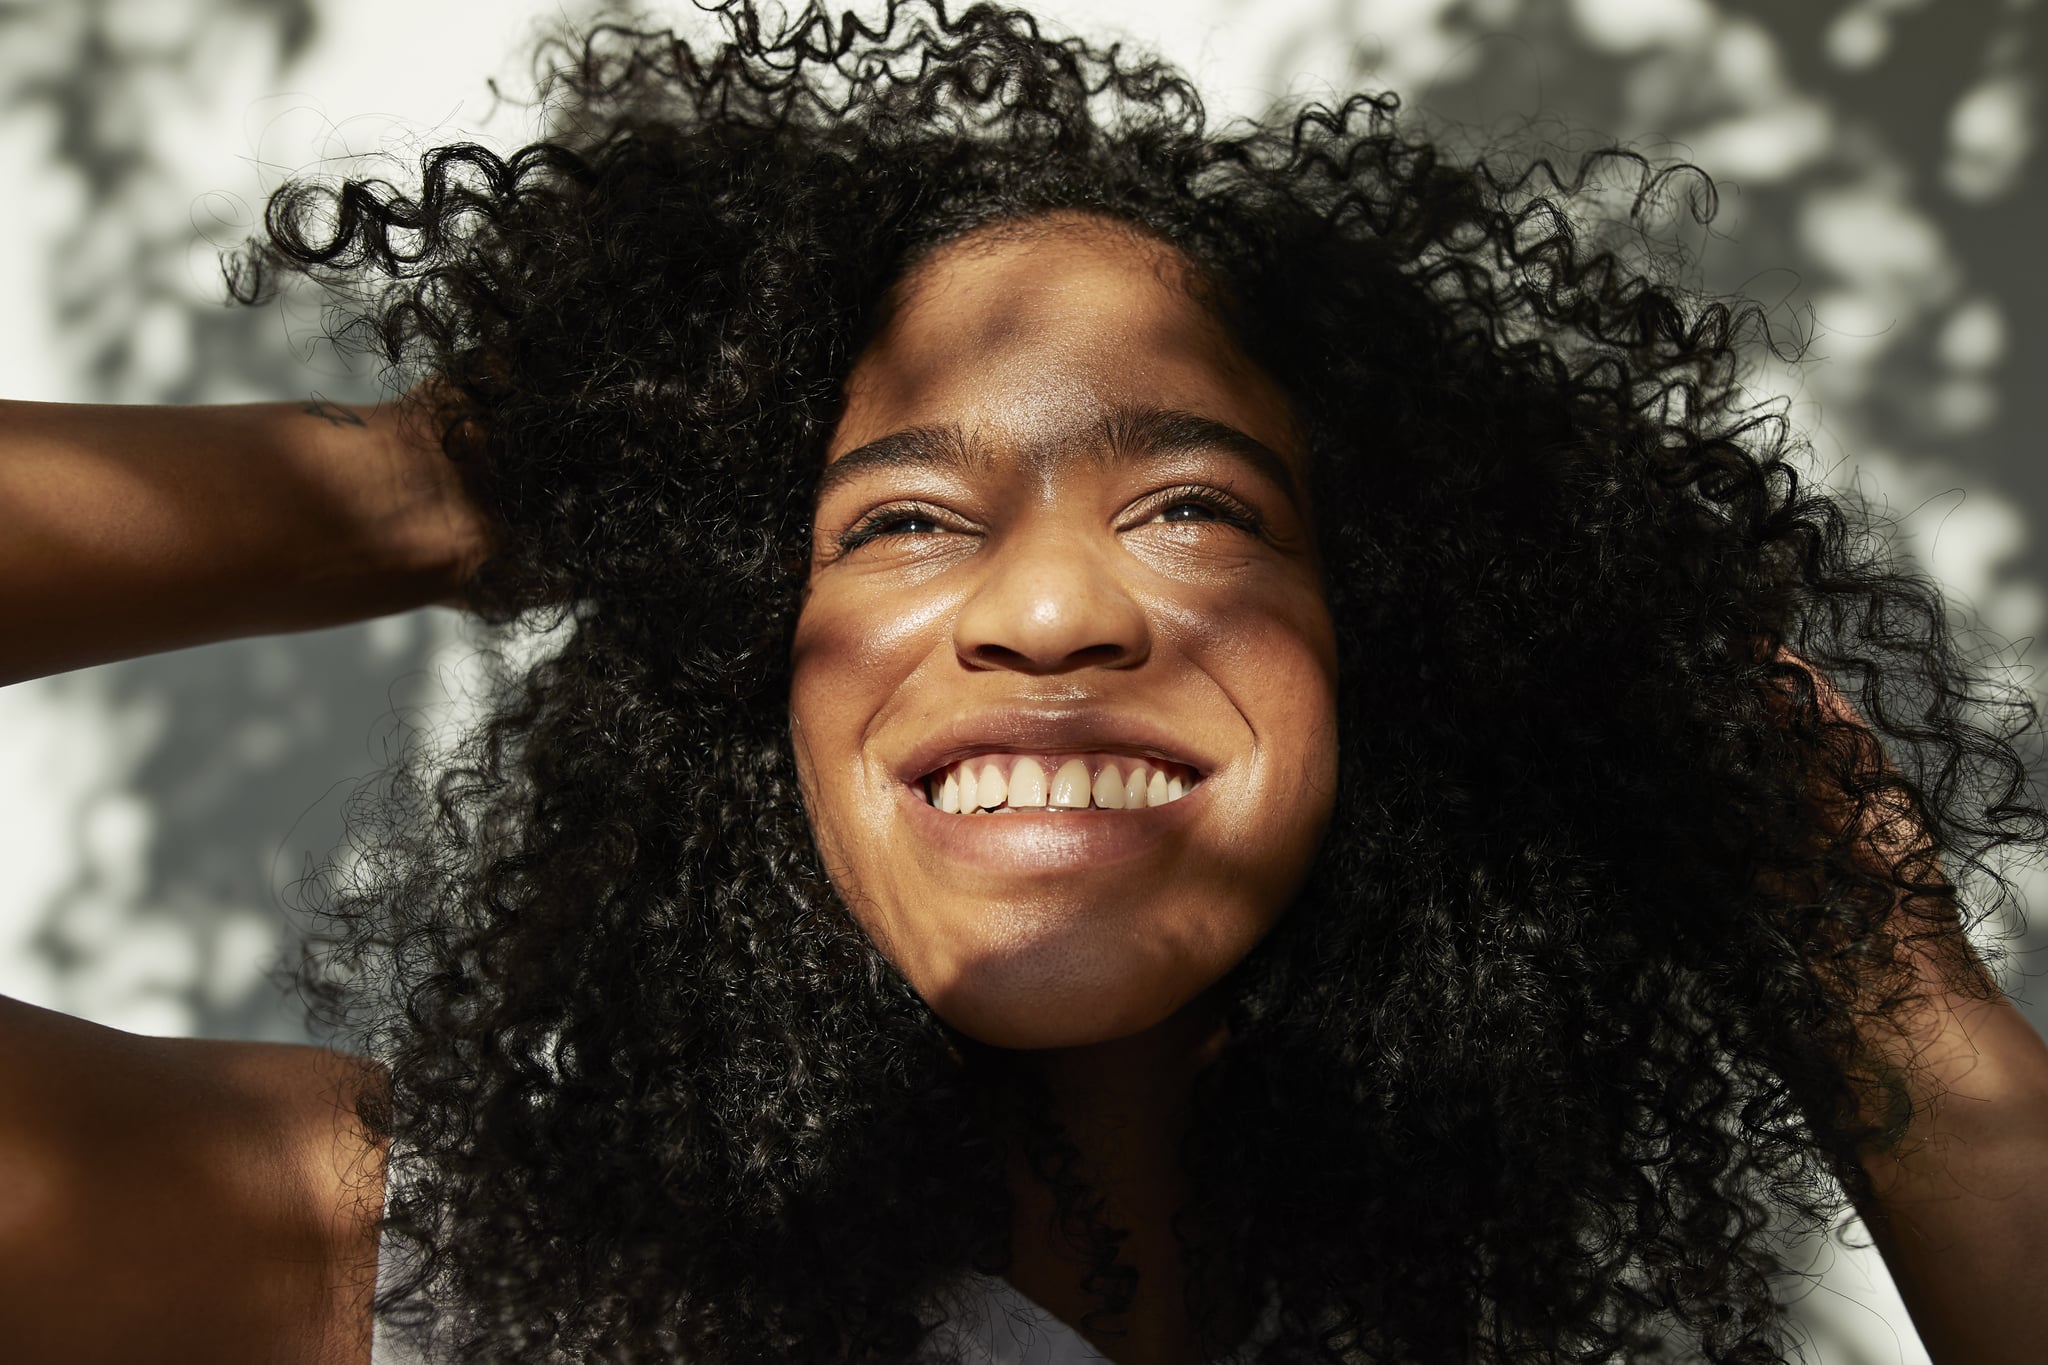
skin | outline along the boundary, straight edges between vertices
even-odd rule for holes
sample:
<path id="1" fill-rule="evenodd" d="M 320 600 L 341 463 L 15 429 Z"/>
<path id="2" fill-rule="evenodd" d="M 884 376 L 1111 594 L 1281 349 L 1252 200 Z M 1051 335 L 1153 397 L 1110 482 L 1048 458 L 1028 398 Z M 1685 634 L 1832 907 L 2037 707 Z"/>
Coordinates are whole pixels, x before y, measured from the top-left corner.
<path id="1" fill-rule="evenodd" d="M 905 306 L 861 362 L 829 457 L 837 463 L 904 421 L 966 420 L 985 460 L 917 492 L 963 524 L 922 523 L 842 557 L 831 529 L 863 495 L 850 480 L 821 502 L 819 557 L 799 643 L 791 721 L 819 843 L 856 916 L 946 1019 L 1040 1068 L 1144 1279 L 1124 1335 L 1096 1342 L 1122 1364 L 1194 1360 L 1165 1218 L 1184 1199 L 1172 1159 L 1190 1078 L 1225 1040 L 1208 986 L 1279 917 L 1313 849 L 1335 764 L 1328 634 L 1298 505 L 1216 451 L 1180 453 L 1177 468 L 1025 458 L 1047 437 L 1135 394 L 1230 422 L 1302 468 L 1283 400 L 1183 292 L 1173 253 L 1097 222 L 1058 220 L 1035 237 L 984 233 L 936 256 L 900 290 Z M 367 1360 L 380 1154 L 365 1146 L 347 1104 L 366 1064 L 310 1047 L 140 1037 L 0 999 L 0 1342 L 26 1361 L 355 1362 Z M 341 410 L 311 402 L 141 409 L 0 402 L 0 681 L 252 633 L 304 630 L 454 599 L 486 548 L 483 517 L 459 496 L 437 442 L 384 409 Z M 1880 1202 L 1862 1211 L 1933 1358 L 1947 1365 L 2002 1365 L 2048 1331 L 2039 1267 L 2048 1250 L 2048 1047 L 2012 1004 L 1951 994 L 1930 964 L 1924 1007 L 1903 1013 L 1878 1050 L 1914 1072 L 1912 1139 L 1899 1152 L 1864 1154 Z M 1205 794 L 1125 866 L 956 867 L 898 822 L 889 764 L 922 743 L 917 727 L 982 711 L 992 698 L 1055 713 L 1140 718 L 1206 757 Z M 1050 1197 L 1016 1175 L 1012 1282 L 1071 1324 L 1089 1308 L 1047 1220 Z M 1142 494 L 1197 481 L 1223 485 L 1267 516 L 1264 538 L 1142 501 Z M 1919 833 L 1890 825 L 1869 837 L 1885 861 Z M 1830 688 L 1829 710 L 1862 723 Z"/>
<path id="2" fill-rule="evenodd" d="M 439 602 L 458 606 L 465 578 L 489 553 L 485 518 L 465 497 L 435 434 L 406 419 L 398 406 L 347 410 L 317 401 L 204 406 L 89 405 L 0 401 L 0 508 L 8 528 L 0 543 L 0 685 L 95 664 L 231 638 L 322 628 Z"/>
<path id="3" fill-rule="evenodd" d="M 984 229 L 945 246 L 902 282 L 890 320 L 851 371 L 816 510 L 811 582 L 795 636 L 790 724 L 814 838 L 835 885 L 863 927 L 943 1019 L 983 1043 L 1028 1052 L 1106 1196 L 1142 1285 L 1113 1350 L 1124 1365 L 1198 1359 L 1179 1293 L 1180 1263 L 1167 1223 L 1184 1194 L 1174 1155 L 1191 1076 L 1223 1040 L 1209 988 L 1272 928 L 1301 886 L 1333 807 L 1337 750 L 1334 642 L 1302 499 L 1304 453 L 1284 392 L 1246 357 L 1190 291 L 1190 265 L 1171 249 L 1119 225 L 1065 214 L 1028 226 Z M 1053 754 L 1106 750 L 1188 761 L 1202 778 L 1184 800 L 1155 810 L 943 815 L 916 795 L 916 780 L 942 757 L 967 751 Z M 1091 1306 L 1049 1222 L 1050 1196 L 1016 1172 L 1014 1284 L 1071 1323 Z M 1140 408 L 1168 409 L 1217 422 L 1256 442 L 1203 439 L 1150 450 L 1108 438 L 1105 421 Z M 966 451 L 957 458 L 874 459 L 872 442 L 939 424 L 958 424 Z"/>
<path id="4" fill-rule="evenodd" d="M 136 1036 L 19 1002 L 0 1000 L 0 1356 L 11 1362 L 365 1365 L 370 1353 L 369 1289 L 376 1263 L 381 1154 L 365 1145 L 350 1104 L 365 1079 L 360 1062 L 316 1047 Z M 349 409 L 305 401 L 175 408 L 0 402 L 0 684 L 111 660 L 252 634 L 313 629 L 454 599 L 486 551 L 485 518 L 462 496 L 433 434 L 403 420 L 397 408 Z"/>

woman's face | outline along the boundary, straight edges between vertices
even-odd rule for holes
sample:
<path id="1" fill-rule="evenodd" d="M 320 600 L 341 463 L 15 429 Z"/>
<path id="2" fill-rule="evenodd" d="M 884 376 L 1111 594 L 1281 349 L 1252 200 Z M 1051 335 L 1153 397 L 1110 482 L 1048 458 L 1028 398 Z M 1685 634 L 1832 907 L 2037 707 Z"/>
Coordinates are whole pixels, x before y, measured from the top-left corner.
<path id="1" fill-rule="evenodd" d="M 1096 219 L 1064 214 L 1029 234 L 987 228 L 940 249 L 899 288 L 900 307 L 852 370 L 818 494 L 809 585 L 794 641 L 791 730 L 810 822 L 828 874 L 864 930 L 943 1020 L 986 1044 L 1014 1048 L 1076 1046 L 1125 1037 L 1165 1020 L 1238 962 L 1271 928 L 1301 886 L 1333 804 L 1337 751 L 1334 646 L 1304 506 L 1304 458 L 1285 397 L 1181 288 L 1185 260 L 1171 249 Z"/>

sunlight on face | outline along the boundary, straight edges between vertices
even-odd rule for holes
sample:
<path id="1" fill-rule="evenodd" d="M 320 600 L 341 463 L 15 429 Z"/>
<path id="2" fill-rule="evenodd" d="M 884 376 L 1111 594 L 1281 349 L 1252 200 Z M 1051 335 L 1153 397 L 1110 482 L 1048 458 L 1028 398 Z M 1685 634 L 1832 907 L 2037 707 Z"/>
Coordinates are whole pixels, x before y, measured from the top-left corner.
<path id="1" fill-rule="evenodd" d="M 1303 503 L 1304 456 L 1284 397 L 1184 289 L 1186 262 L 1170 248 L 1102 220 L 1064 214 L 1027 232 L 985 228 L 943 248 L 899 286 L 901 306 L 852 371 L 819 493 L 809 588 L 794 642 L 791 729 L 814 836 L 831 878 L 864 929 L 941 1017 L 979 1041 L 1005 1047 L 1075 1046 L 1127 1036 L 1163 1021 L 1238 962 L 1275 923 L 1303 881 L 1333 804 L 1336 763 L 1334 646 Z"/>

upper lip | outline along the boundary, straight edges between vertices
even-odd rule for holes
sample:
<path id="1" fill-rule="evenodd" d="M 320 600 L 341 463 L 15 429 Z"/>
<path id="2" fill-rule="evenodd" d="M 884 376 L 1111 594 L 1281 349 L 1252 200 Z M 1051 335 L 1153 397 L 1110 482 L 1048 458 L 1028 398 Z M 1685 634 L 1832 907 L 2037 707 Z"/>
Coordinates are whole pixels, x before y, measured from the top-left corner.
<path id="1" fill-rule="evenodd" d="M 1207 775 L 1215 761 L 1197 748 L 1182 730 L 1152 716 L 1097 704 L 1073 703 L 1054 706 L 1009 706 L 952 715 L 924 736 L 893 766 L 897 778 L 911 784 L 947 765 L 972 755 L 1002 751 L 1037 753 L 1112 752 L 1159 759 L 1193 768 L 1198 777 Z"/>

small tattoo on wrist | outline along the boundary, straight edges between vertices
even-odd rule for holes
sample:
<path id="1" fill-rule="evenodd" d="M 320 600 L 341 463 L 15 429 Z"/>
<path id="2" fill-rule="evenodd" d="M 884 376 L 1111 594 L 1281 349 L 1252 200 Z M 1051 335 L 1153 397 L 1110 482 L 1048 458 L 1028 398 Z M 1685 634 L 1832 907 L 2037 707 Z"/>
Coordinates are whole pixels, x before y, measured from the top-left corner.
<path id="1" fill-rule="evenodd" d="M 307 415 L 319 417 L 336 426 L 351 426 L 362 427 L 366 425 L 364 419 L 355 413 L 332 402 L 316 391 L 302 411 Z"/>

